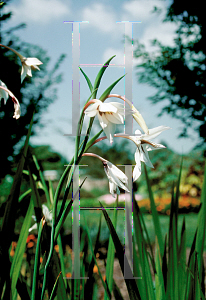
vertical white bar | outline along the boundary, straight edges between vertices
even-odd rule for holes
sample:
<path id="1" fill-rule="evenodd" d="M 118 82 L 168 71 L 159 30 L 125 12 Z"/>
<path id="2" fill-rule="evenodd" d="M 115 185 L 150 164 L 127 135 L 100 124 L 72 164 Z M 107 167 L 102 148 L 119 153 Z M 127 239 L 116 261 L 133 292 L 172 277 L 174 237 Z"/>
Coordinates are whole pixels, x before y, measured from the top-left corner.
<path id="1" fill-rule="evenodd" d="M 132 190 L 133 192 L 132 181 L 132 165 L 125 165 L 125 174 L 128 178 L 128 188 L 130 192 L 128 193 L 126 190 L 125 194 L 126 198 L 125 203 L 125 248 L 128 247 L 129 251 L 129 257 L 127 257 L 128 262 L 131 262 L 130 267 L 133 274 L 133 230 L 132 217 L 133 212 L 132 211 L 133 206 Z M 133 275 L 126 269 L 125 258 L 124 259 L 124 278 L 127 279 L 133 279 Z M 126 250 L 124 256 L 126 257 Z M 126 199 L 130 198 L 129 199 L 129 200 Z"/>
<path id="2" fill-rule="evenodd" d="M 75 195 L 79 188 L 79 167 L 77 164 L 73 173 L 73 182 L 72 197 L 73 201 L 72 214 L 72 241 L 73 261 L 73 279 L 80 279 L 80 225 L 80 221 L 79 196 L 79 191 L 76 196 L 75 198 Z"/>
<path id="3" fill-rule="evenodd" d="M 132 22 L 125 22 L 125 75 L 126 73 L 125 80 L 125 97 L 128 99 L 132 102 L 133 95 L 132 90 L 132 80 L 133 62 L 133 44 L 129 43 L 126 37 L 132 37 L 133 39 L 133 26 Z M 133 135 L 133 119 L 132 115 L 126 115 L 125 118 L 125 134 Z M 125 103 L 125 108 L 129 108 L 129 104 Z"/>
<path id="4" fill-rule="evenodd" d="M 78 121 L 80 117 L 80 91 L 79 87 L 80 77 L 79 71 L 80 55 L 80 23 L 76 22 L 72 23 L 72 72 L 73 73 L 72 80 L 72 136 L 76 136 L 77 132 Z"/>

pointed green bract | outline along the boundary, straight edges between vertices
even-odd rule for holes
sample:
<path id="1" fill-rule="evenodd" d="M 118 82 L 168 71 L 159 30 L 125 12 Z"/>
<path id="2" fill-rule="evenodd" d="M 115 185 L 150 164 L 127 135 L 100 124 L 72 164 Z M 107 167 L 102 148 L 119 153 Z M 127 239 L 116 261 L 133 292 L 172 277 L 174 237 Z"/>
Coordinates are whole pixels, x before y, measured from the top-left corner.
<path id="1" fill-rule="evenodd" d="M 93 87 L 91 81 L 90 80 L 83 70 L 79 67 L 79 68 L 86 80 L 89 87 L 91 93 L 93 91 Z"/>
<path id="2" fill-rule="evenodd" d="M 103 209 L 102 210 L 103 213 L 109 229 L 115 246 L 116 252 L 120 265 L 123 275 L 124 273 L 124 265 L 125 265 L 127 270 L 130 274 L 132 277 L 132 272 L 130 268 L 129 263 L 126 256 L 124 256 L 124 253 L 123 248 L 120 241 L 115 229 L 106 211 L 102 205 L 100 201 L 99 202 Z M 125 279 L 125 281 L 129 295 L 131 300 L 139 300 L 141 299 L 138 288 L 134 279 Z"/>

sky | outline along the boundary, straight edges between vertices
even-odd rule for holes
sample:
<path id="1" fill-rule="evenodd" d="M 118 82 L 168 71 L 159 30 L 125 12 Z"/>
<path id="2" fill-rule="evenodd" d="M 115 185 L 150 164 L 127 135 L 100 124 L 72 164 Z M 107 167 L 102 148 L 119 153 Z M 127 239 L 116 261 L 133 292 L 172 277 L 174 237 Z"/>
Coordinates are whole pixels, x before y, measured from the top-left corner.
<path id="1" fill-rule="evenodd" d="M 162 0 L 147 0 L 125 1 L 113 0 L 95 1 L 91 0 L 83 1 L 49 0 L 17 0 L 10 2 L 5 11 L 12 11 L 13 15 L 3 29 L 9 28 L 24 22 L 27 27 L 15 32 L 23 41 L 37 45 L 46 50 L 51 59 L 51 68 L 62 53 L 66 53 L 66 59 L 58 71 L 63 73 L 63 81 L 58 86 L 58 97 L 47 109 L 42 115 L 42 122 L 45 126 L 37 131 L 37 135 L 31 138 L 31 143 L 35 145 L 50 144 L 53 150 L 57 151 L 69 159 L 74 151 L 74 138 L 69 138 L 63 134 L 72 134 L 72 116 L 71 112 L 72 102 L 72 25 L 63 21 L 88 21 L 80 25 L 80 64 L 102 64 L 112 56 L 117 55 L 112 61 L 113 64 L 124 64 L 124 25 L 116 21 L 142 21 L 133 25 L 133 37 L 134 41 L 138 39 L 150 52 L 156 50 L 151 45 L 150 41 L 156 38 L 165 45 L 172 46 L 174 42 L 176 26 L 172 23 L 162 23 L 166 10 L 170 2 Z M 183 123 L 167 115 L 156 117 L 167 101 L 154 105 L 146 98 L 155 94 L 156 90 L 148 85 L 138 83 L 135 67 L 137 60 L 133 58 L 132 95 L 132 99 L 129 99 L 141 113 L 145 120 L 148 127 L 151 128 L 163 125 L 173 128 L 164 132 L 154 141 L 158 142 L 163 141 L 173 150 L 181 154 L 189 152 L 198 142 L 198 134 L 189 130 L 193 138 L 183 139 L 177 139 L 183 127 Z M 109 67 L 105 73 L 99 90 L 100 94 L 113 82 L 125 73 L 123 67 Z M 90 95 L 89 90 L 82 75 L 80 75 L 80 102 L 81 108 Z M 99 66 L 84 66 L 83 69 L 93 82 L 99 70 Z M 124 84 L 121 80 L 112 92 L 124 95 Z M 161 14 L 151 13 L 155 6 L 161 9 Z M 139 129 L 135 123 L 134 130 Z M 96 120 L 96 126 L 100 126 Z"/>

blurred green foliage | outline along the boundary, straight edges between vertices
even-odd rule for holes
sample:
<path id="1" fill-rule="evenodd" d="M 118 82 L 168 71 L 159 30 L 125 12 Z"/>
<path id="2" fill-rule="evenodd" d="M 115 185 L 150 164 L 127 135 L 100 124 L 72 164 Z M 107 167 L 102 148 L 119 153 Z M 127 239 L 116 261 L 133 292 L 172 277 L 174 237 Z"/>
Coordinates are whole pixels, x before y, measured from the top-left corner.
<path id="1" fill-rule="evenodd" d="M 151 151 L 149 153 L 150 158 L 155 168 L 153 169 L 148 168 L 148 172 L 150 177 L 151 184 L 153 191 L 157 196 L 161 197 L 166 194 L 170 194 L 173 183 L 177 180 L 178 176 L 178 171 L 180 167 L 181 161 L 181 156 L 170 149 L 166 148 L 161 150 Z M 183 164 L 181 181 L 180 186 L 180 191 L 182 195 L 200 197 L 201 187 L 202 189 L 204 170 L 204 152 L 203 148 L 201 148 L 192 150 L 190 153 L 183 155 Z M 141 176 L 138 181 L 139 188 L 138 190 L 141 194 L 145 194 L 147 190 L 146 188 L 144 176 Z M 166 143 L 160 142 L 164 145 Z"/>
<path id="2" fill-rule="evenodd" d="M 38 173 L 35 165 L 32 158 L 32 155 L 35 155 L 39 164 L 40 168 L 42 171 L 49 170 L 55 170 L 57 171 L 59 176 L 61 176 L 65 169 L 65 165 L 67 164 L 67 160 L 61 155 L 58 153 L 53 151 L 49 145 L 43 145 L 41 146 L 30 146 L 29 151 L 28 157 L 32 173 L 38 176 Z M 1 203 L 5 202 L 9 195 L 13 180 L 13 176 L 7 175 L 2 181 L 0 187 L 0 203 Z M 23 174 L 22 178 L 21 193 L 22 193 L 29 189 L 30 188 L 30 184 L 28 175 Z M 20 154 L 16 156 L 18 160 L 21 154 Z M 12 172 L 15 173 L 15 169 L 12 169 Z"/>
<path id="3" fill-rule="evenodd" d="M 177 26 L 176 33 L 172 46 L 167 46 L 163 43 L 155 39 L 151 41 L 151 46 L 154 46 L 153 51 L 148 52 L 145 46 L 138 41 L 134 41 L 135 50 L 134 55 L 138 59 L 137 74 L 139 82 L 148 84 L 156 89 L 156 93 L 152 96 L 147 98 L 154 104 L 165 101 L 160 115 L 167 113 L 176 118 L 180 119 L 184 124 L 183 130 L 180 136 L 188 136 L 188 129 L 192 128 L 196 131 L 199 131 L 199 135 L 202 143 L 206 142 L 206 95 L 205 91 L 206 83 L 206 50 L 205 46 L 206 42 L 206 24 L 204 8 L 204 3 L 199 0 L 195 2 L 174 0 L 169 3 L 166 15 L 163 21 Z M 160 13 L 162 10 L 155 6 L 153 13 Z"/>
<path id="4" fill-rule="evenodd" d="M 177 179 L 181 161 L 181 155 L 176 153 L 167 147 L 167 148 L 148 152 L 149 156 L 154 167 L 154 169 L 148 168 L 150 178 L 153 191 L 157 197 L 166 196 L 171 193 L 172 185 Z M 203 181 L 204 169 L 204 148 L 198 148 L 183 156 L 183 160 L 182 177 L 180 186 L 180 190 L 183 195 L 191 196 L 199 198 Z M 91 148 L 91 152 L 99 155 L 112 162 L 113 164 L 117 165 L 135 164 L 134 155 L 136 148 L 132 143 L 126 140 L 121 140 L 111 147 L 106 143 L 101 142 Z M 98 159 L 90 157 L 84 157 L 81 163 L 89 166 L 83 169 L 85 176 L 90 176 L 94 179 L 106 178 L 105 177 L 104 169 L 101 162 Z M 143 166 L 142 162 L 142 174 L 138 180 L 134 184 L 134 191 L 142 195 L 147 198 L 147 187 L 145 183 L 145 179 Z M 163 140 L 161 143 L 166 146 L 166 144 Z M 124 172 L 124 168 L 120 167 Z"/>

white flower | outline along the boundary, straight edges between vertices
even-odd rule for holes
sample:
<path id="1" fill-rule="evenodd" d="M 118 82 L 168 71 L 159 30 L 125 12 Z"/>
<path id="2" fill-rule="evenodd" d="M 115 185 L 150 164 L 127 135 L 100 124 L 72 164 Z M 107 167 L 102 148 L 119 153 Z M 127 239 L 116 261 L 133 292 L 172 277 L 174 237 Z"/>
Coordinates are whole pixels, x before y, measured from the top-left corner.
<path id="1" fill-rule="evenodd" d="M 23 82 L 23 81 L 26 76 L 27 75 L 31 77 L 32 77 L 32 71 L 31 73 L 32 68 L 34 71 L 35 69 L 40 70 L 38 66 L 39 65 L 43 64 L 39 59 L 35 58 L 29 58 L 23 57 L 23 56 L 19 54 L 19 56 L 21 60 L 22 65 L 21 76 L 21 82 Z"/>
<path id="2" fill-rule="evenodd" d="M 124 124 L 124 105 L 116 102 L 104 103 L 98 99 L 94 99 L 87 103 L 85 113 L 87 116 L 92 117 L 98 116 L 100 124 L 111 144 L 113 142 L 113 138 L 116 126 L 115 124 Z M 87 106 L 92 103 L 95 103 L 88 107 Z"/>
<path id="3" fill-rule="evenodd" d="M 135 153 L 135 157 L 136 165 L 133 171 L 133 181 L 137 180 L 141 174 L 141 162 L 143 162 L 148 166 L 152 168 L 154 168 L 149 158 L 148 151 L 155 150 L 163 148 L 167 148 L 166 147 L 160 144 L 156 144 L 156 143 L 150 141 L 150 139 L 152 139 L 158 136 L 161 132 L 165 130 L 170 129 L 170 127 L 163 126 L 159 126 L 152 129 L 149 129 L 149 134 L 142 134 L 140 130 L 136 130 L 135 132 L 135 136 L 129 136 L 117 135 L 115 136 L 119 136 L 127 138 L 133 141 L 137 146 L 136 152 Z"/>
<path id="4" fill-rule="evenodd" d="M 14 114 L 13 118 L 17 119 L 19 118 L 21 113 L 20 109 L 20 105 L 18 100 L 13 94 L 10 90 L 8 90 L 5 84 L 1 81 L 0 84 L 0 95 L 1 99 L 3 96 L 4 100 L 4 103 L 6 103 L 7 98 L 8 100 L 8 94 L 12 99 L 12 100 L 14 103 Z"/>
<path id="5" fill-rule="evenodd" d="M 128 183 L 128 179 L 126 175 L 123 172 L 110 162 L 105 160 L 103 163 L 105 172 L 108 178 L 109 182 L 109 186 L 110 192 L 114 198 L 114 192 L 116 191 L 117 194 L 120 194 L 120 191 L 118 187 L 119 187 L 129 192 L 128 188 L 126 186 Z"/>
<path id="6" fill-rule="evenodd" d="M 4 104 L 6 104 L 6 102 L 9 97 L 8 91 L 7 93 L 4 89 L 0 89 L 0 101 L 3 97 L 4 101 Z M 1 86 L 7 89 L 7 87 L 4 82 L 3 83 L 0 79 L 0 86 Z"/>
<path id="7" fill-rule="evenodd" d="M 129 192 L 129 191 L 126 185 L 128 184 L 128 179 L 126 175 L 114 165 L 110 162 L 106 160 L 100 156 L 96 154 L 92 153 L 85 153 L 81 156 L 88 156 L 95 157 L 101 160 L 104 166 L 104 169 L 109 181 L 109 184 L 110 192 L 114 198 L 114 192 L 116 191 L 117 194 L 120 194 L 119 187 Z"/>
<path id="8" fill-rule="evenodd" d="M 12 48 L 9 47 L 5 45 L 0 44 L 0 46 L 4 47 L 10 50 L 16 54 L 20 59 L 22 64 L 21 77 L 21 82 L 23 81 L 26 76 L 27 75 L 31 77 L 32 77 L 31 69 L 35 70 L 36 69 L 41 70 L 36 66 L 43 64 L 39 59 L 35 58 L 27 58 L 22 55 L 17 51 Z"/>
<path id="9" fill-rule="evenodd" d="M 129 105 L 131 109 L 132 115 L 135 120 L 140 126 L 145 133 L 147 134 L 149 133 L 148 128 L 141 114 L 140 113 L 128 99 L 118 94 L 111 94 L 107 96 L 107 98 L 111 98 L 113 97 L 122 99 L 124 101 Z"/>
<path id="10" fill-rule="evenodd" d="M 42 207 L 43 214 L 45 218 L 45 220 L 50 227 L 52 224 L 52 214 L 49 210 L 46 205 L 43 204 Z M 29 230 L 30 233 L 32 230 L 37 229 L 37 223 L 35 223 Z M 36 217 L 34 216 L 31 217 L 35 220 L 33 221 L 36 221 Z"/>

